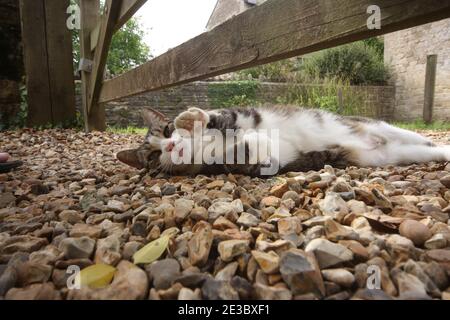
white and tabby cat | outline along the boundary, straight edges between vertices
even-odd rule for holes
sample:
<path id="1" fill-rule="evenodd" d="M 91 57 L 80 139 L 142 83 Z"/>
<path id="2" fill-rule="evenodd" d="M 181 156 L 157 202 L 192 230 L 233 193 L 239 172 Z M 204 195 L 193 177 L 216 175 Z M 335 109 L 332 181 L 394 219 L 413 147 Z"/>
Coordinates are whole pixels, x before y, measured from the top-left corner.
<path id="1" fill-rule="evenodd" d="M 208 137 L 213 128 L 224 132 L 228 129 L 259 130 L 279 129 L 279 154 L 261 155 L 257 150 L 248 149 L 254 140 L 265 140 L 270 145 L 270 136 L 252 133 L 244 135 L 243 140 L 238 142 L 245 144 L 248 154 L 257 153 L 258 165 L 246 169 L 241 166 L 209 166 L 214 171 L 236 171 L 240 173 L 251 173 L 257 175 L 256 171 L 270 163 L 276 162 L 280 168 L 279 173 L 290 171 L 303 171 L 311 169 L 319 169 L 326 164 L 341 166 L 353 165 L 364 167 L 371 166 L 402 165 L 434 161 L 450 161 L 450 146 L 434 146 L 430 140 L 416 133 L 398 128 L 381 121 L 356 117 L 344 117 L 316 109 L 307 109 L 291 106 L 272 106 L 256 108 L 234 108 L 210 111 L 205 111 L 198 108 L 191 108 L 179 115 L 173 124 L 162 115 L 153 111 L 145 112 L 144 118 L 149 126 L 149 133 L 146 138 L 147 148 L 160 151 L 159 161 L 163 171 L 176 174 L 194 174 L 208 171 L 207 165 L 195 165 L 189 164 L 175 165 L 174 161 L 188 151 L 193 156 L 211 147 Z M 178 129 L 184 129 L 192 133 L 195 121 L 201 122 L 203 129 L 201 138 L 204 143 L 195 145 L 192 138 L 186 138 L 178 134 Z M 206 164 L 212 159 L 203 159 Z M 141 158 L 142 167 L 146 166 Z"/>

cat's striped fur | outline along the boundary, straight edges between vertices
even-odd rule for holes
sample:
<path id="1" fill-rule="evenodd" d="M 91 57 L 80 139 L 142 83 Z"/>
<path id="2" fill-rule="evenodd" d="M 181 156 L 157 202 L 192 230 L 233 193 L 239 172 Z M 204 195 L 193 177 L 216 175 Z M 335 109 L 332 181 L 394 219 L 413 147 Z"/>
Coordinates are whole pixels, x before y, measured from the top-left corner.
<path id="1" fill-rule="evenodd" d="M 159 113 L 150 110 L 145 112 L 144 118 L 149 126 L 149 134 L 146 139 L 146 143 L 140 148 L 152 148 L 152 153 L 161 151 L 160 164 L 163 169 L 174 174 L 218 173 L 231 172 L 255 175 L 266 162 L 262 161 L 255 165 L 200 165 L 173 165 L 170 152 L 166 152 L 168 144 L 178 144 L 182 139 L 173 128 L 192 130 L 194 121 L 203 122 L 205 136 L 212 128 L 224 132 L 228 129 L 256 129 L 278 129 L 280 133 L 280 152 L 278 158 L 270 160 L 280 162 L 280 172 L 318 170 L 327 164 L 337 167 L 344 167 L 349 165 L 364 166 L 372 166 L 397 165 L 433 161 L 450 161 L 450 146 L 435 147 L 430 140 L 416 133 L 398 128 L 381 121 L 356 117 L 343 117 L 319 110 L 302 108 L 293 106 L 269 106 L 257 108 L 234 108 L 209 111 L 207 112 L 197 108 L 191 108 L 179 115 L 173 123 Z M 143 167 L 148 167 L 149 163 L 139 160 Z M 256 136 L 258 139 L 267 137 Z M 201 150 L 192 150 L 194 153 Z M 244 141 L 248 149 L 248 144 Z"/>

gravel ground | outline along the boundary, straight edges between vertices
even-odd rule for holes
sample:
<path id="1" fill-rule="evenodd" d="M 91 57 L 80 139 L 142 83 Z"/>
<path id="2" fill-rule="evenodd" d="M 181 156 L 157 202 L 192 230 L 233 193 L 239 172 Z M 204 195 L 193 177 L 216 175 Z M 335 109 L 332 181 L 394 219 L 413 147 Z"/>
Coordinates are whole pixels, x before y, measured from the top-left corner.
<path id="1" fill-rule="evenodd" d="M 139 144 L 143 137 L 108 133 L 86 134 L 68 130 L 48 130 L 39 132 L 27 130 L 0 134 L 0 148 L 26 163 L 21 169 L 8 174 L 0 174 L 0 299 L 338 299 L 450 299 L 449 277 L 450 273 L 450 164 L 434 163 L 404 167 L 335 169 L 328 166 L 319 172 L 292 173 L 267 180 L 238 176 L 153 178 L 119 163 L 114 157 L 116 152 Z M 101 289 L 84 286 L 79 290 L 67 289 L 68 266 L 75 265 L 83 269 L 94 264 L 108 264 L 116 268 L 112 283 Z M 161 239 L 161 235 L 167 228 L 172 236 L 167 249 L 157 261 L 150 264 L 133 264 L 133 254 L 152 240 Z M 424 132 L 438 143 L 449 143 L 449 133 Z"/>

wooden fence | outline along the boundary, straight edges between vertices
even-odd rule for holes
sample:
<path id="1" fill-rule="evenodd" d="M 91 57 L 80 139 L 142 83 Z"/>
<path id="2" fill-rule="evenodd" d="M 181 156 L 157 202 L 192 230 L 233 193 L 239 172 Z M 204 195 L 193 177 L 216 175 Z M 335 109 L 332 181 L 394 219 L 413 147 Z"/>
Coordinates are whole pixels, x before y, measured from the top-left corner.
<path id="1" fill-rule="evenodd" d="M 87 130 L 105 130 L 104 103 L 129 96 L 191 82 L 234 71 L 320 50 L 359 40 L 384 34 L 450 17 L 450 0 L 269 0 L 261 5 L 246 11 L 211 30 L 196 37 L 144 64 L 111 80 L 103 81 L 106 60 L 112 36 L 146 1 L 142 0 L 106 0 L 105 9 L 100 13 L 100 0 L 79 0 L 81 11 L 81 48 L 83 60 L 92 62 L 92 68 L 87 68 L 82 72 L 83 90 L 83 105 Z M 379 6 L 381 14 L 381 29 L 369 29 L 367 22 L 373 14 L 367 9 L 374 5 Z"/>

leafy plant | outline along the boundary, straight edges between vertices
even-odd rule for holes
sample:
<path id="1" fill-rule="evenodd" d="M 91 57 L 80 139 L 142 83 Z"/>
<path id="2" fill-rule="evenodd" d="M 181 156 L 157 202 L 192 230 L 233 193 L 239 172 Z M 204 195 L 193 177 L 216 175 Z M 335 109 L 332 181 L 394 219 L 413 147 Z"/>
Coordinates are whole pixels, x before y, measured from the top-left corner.
<path id="1" fill-rule="evenodd" d="M 355 90 L 348 82 L 336 78 L 332 79 L 323 79 L 310 80 L 309 84 L 292 84 L 283 96 L 278 97 L 277 102 L 283 104 L 292 104 L 305 107 L 321 109 L 344 115 L 356 115 L 375 116 L 375 111 L 371 109 L 366 108 L 365 104 L 366 98 L 366 94 L 361 90 Z"/>
<path id="2" fill-rule="evenodd" d="M 107 71 L 112 75 L 117 75 L 144 63 L 151 57 L 149 46 L 142 40 L 145 34 L 145 33 L 137 17 L 133 17 L 113 36 L 107 60 Z M 73 52 L 75 71 L 78 67 L 78 64 L 80 60 L 80 46 L 79 31 L 75 29 L 72 34 L 73 48 Z"/>
<path id="3" fill-rule="evenodd" d="M 350 44 L 322 51 L 312 55 L 304 62 L 303 69 L 305 74 L 313 78 L 318 78 L 322 79 L 329 78 L 337 78 L 348 82 L 352 85 L 382 85 L 386 83 L 389 75 L 388 69 L 380 55 L 379 49 L 375 49 L 373 45 L 368 45 L 363 42 L 356 42 Z"/>
<path id="4" fill-rule="evenodd" d="M 236 79 L 241 80 L 254 80 L 274 82 L 288 82 L 294 79 L 296 74 L 300 69 L 302 58 L 294 58 L 292 59 L 287 59 L 251 68 L 243 70 L 237 72 Z"/>
<path id="5" fill-rule="evenodd" d="M 253 105 L 257 103 L 257 96 L 259 85 L 259 81 L 249 80 L 247 81 L 231 81 L 220 83 L 213 83 L 209 84 L 208 89 L 208 97 L 212 106 L 222 108 L 237 106 L 244 106 Z"/>

